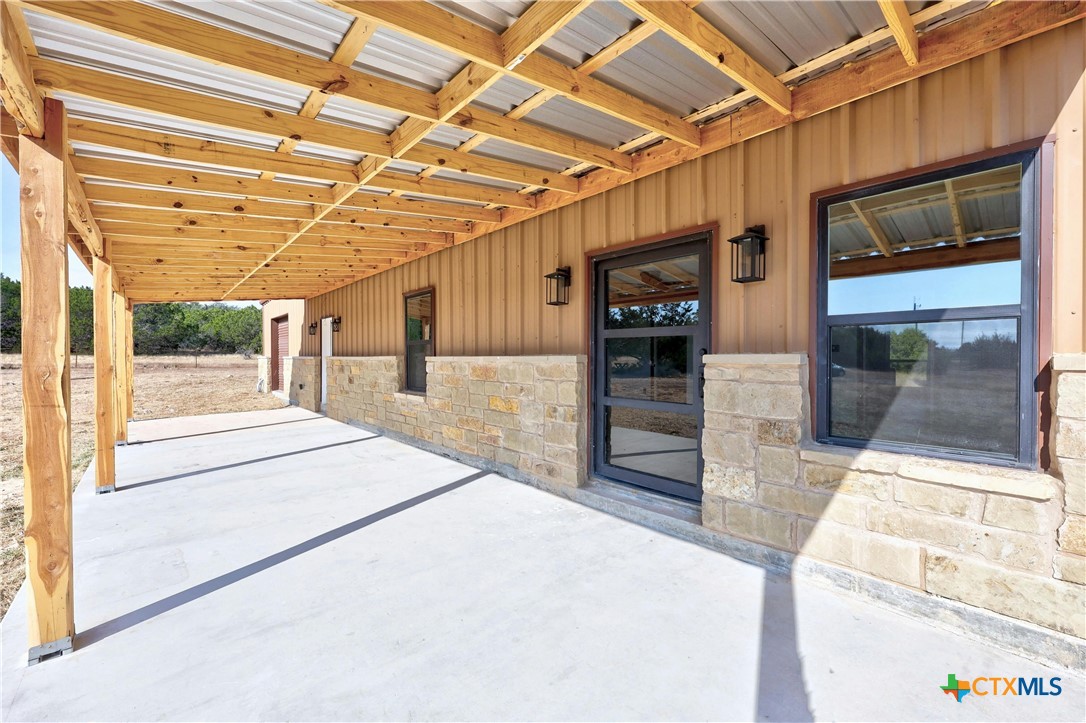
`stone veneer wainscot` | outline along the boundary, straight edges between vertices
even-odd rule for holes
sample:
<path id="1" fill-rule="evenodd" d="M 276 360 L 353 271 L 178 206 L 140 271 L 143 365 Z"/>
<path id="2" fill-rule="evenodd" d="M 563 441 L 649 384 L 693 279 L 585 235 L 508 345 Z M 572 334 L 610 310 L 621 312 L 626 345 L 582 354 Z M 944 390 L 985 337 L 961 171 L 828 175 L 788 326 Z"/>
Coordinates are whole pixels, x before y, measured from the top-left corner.
<path id="1" fill-rule="evenodd" d="M 1055 446 L 1063 479 L 1044 473 L 815 444 L 811 441 L 807 357 L 801 354 L 755 355 L 706 356 L 703 525 L 712 529 L 1017 618 L 1079 637 L 1086 637 L 1083 525 L 1083 434 L 1086 374 L 1080 360 L 1066 359 L 1055 364 Z"/>
<path id="2" fill-rule="evenodd" d="M 426 394 L 404 392 L 404 358 L 388 357 L 336 357 L 329 360 L 327 415 L 334 419 L 379 427 L 501 466 L 505 469 L 569 487 L 584 484 L 586 473 L 586 360 L 584 356 L 428 357 Z"/>

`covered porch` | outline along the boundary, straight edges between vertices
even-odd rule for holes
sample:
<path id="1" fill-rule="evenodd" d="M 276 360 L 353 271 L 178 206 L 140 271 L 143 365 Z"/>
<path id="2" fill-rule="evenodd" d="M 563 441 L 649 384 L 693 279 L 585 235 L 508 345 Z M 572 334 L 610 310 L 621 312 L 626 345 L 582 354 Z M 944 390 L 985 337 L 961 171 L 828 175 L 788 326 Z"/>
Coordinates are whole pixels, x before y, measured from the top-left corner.
<path id="1" fill-rule="evenodd" d="M 75 492 L 76 651 L 43 665 L 26 667 L 24 600 L 18 600 L 3 623 L 3 719 L 12 720 L 157 719 L 249 720 L 264 719 L 818 719 L 1081 720 L 1085 686 L 1078 678 L 803 579 L 773 572 L 431 453 L 295 408 L 132 423 L 129 445 L 118 450 L 117 493 L 95 498 L 91 472 Z M 960 706 L 948 702 L 938 686 L 953 672 L 965 675 L 1061 676 L 1064 694 L 1058 697 L 975 697 Z"/>

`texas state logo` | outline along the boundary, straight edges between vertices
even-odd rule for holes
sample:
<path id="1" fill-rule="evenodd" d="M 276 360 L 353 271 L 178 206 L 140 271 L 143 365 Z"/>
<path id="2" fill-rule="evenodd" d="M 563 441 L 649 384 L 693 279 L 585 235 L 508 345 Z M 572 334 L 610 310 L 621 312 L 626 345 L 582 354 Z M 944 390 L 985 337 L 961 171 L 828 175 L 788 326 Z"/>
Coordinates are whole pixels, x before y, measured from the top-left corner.
<path id="1" fill-rule="evenodd" d="M 1057 677 L 1046 679 L 1038 677 L 1004 677 L 996 676 L 975 678 L 971 680 L 959 680 L 955 674 L 948 674 L 946 684 L 939 687 L 945 694 L 952 695 L 959 704 L 971 693 L 982 697 L 990 695 L 1010 696 L 1059 696 L 1063 688 L 1059 685 L 1061 678 Z"/>

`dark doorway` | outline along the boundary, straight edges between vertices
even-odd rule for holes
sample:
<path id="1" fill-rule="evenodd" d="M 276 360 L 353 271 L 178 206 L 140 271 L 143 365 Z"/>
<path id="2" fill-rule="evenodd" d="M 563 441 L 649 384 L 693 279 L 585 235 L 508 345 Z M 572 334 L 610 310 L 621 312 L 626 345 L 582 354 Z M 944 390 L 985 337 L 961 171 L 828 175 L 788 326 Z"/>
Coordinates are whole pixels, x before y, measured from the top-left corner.
<path id="1" fill-rule="evenodd" d="M 595 262 L 592 360 L 593 366 L 593 471 L 598 475 L 681 498 L 701 500 L 702 358 L 710 346 L 711 305 L 709 280 L 711 275 L 710 232 L 702 232 L 656 246 L 598 256 Z"/>

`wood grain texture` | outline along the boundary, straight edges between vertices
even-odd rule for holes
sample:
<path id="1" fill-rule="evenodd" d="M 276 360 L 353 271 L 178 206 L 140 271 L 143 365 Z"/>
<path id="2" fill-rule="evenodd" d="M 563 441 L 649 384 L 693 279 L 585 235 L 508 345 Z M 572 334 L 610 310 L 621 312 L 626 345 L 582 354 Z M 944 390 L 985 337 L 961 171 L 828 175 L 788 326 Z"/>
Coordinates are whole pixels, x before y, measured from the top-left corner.
<path id="1" fill-rule="evenodd" d="M 126 382 L 124 391 L 125 395 L 125 411 L 126 419 L 130 420 L 134 419 L 134 383 L 133 379 L 134 369 L 134 338 L 133 319 L 134 311 L 131 299 L 126 298 L 124 319 L 125 329 L 125 378 Z"/>
<path id="2" fill-rule="evenodd" d="M 22 125 L 31 136 L 42 137 L 45 130 L 44 108 L 42 100 L 36 89 L 32 70 L 17 27 L 17 20 L 6 1 L 0 7 L 0 34 L 2 34 L 2 47 L 0 47 L 0 77 L 3 81 L 0 85 L 0 98 L 10 114 Z"/>
<path id="3" fill-rule="evenodd" d="M 908 65 L 916 65 L 919 61 L 918 38 L 914 23 L 903 0 L 877 0 L 880 8 L 905 60 Z"/>
<path id="4" fill-rule="evenodd" d="M 1055 154 L 1054 349 L 1058 352 L 1086 352 L 1084 272 L 1083 125 L 1086 121 L 1086 24 L 1080 20 L 942 69 L 791 124 L 721 148 L 713 153 L 651 174 L 524 220 L 307 301 L 307 321 L 349 310 L 337 342 L 344 355 L 402 354 L 401 292 L 433 285 L 442 313 L 437 320 L 442 355 L 583 354 L 588 283 L 581 262 L 586 252 L 705 223 L 719 222 L 722 239 L 738 233 L 747 225 L 765 223 L 769 237 L 767 281 L 749 286 L 717 281 L 714 315 L 719 353 L 806 352 L 809 335 L 811 246 L 810 196 L 821 190 L 953 159 L 989 148 L 1055 134 Z M 560 265 L 573 265 L 574 275 L 569 307 L 547 307 L 542 276 Z M 1055 12 L 1056 7 L 1032 4 L 1010 4 L 1004 9 L 1022 29 L 1031 27 L 1022 14 Z M 727 258 L 719 241 L 714 248 L 717 280 L 728 278 Z M 896 47 L 890 47 L 888 63 L 905 68 Z M 982 15 L 944 29 L 975 27 Z M 317 354 L 309 337 L 304 337 L 302 354 Z M 832 82 L 845 93 L 846 80 Z M 984 130 L 999 127 L 996 137 Z"/>
<path id="5" fill-rule="evenodd" d="M 72 544 L 72 497 L 68 266 L 65 160 L 67 151 L 64 108 L 58 101 L 48 100 L 43 104 L 42 140 L 23 135 L 19 142 L 20 213 L 22 292 L 22 372 L 23 394 L 24 515 L 29 623 L 29 645 L 33 647 L 74 635 Z"/>
<path id="6" fill-rule="evenodd" d="M 127 342 L 126 306 L 128 302 L 122 293 L 113 293 L 113 340 L 114 348 L 113 353 L 115 373 L 114 375 L 115 385 L 113 396 L 115 404 L 114 424 L 115 428 L 115 441 L 127 443 L 128 434 L 128 418 L 127 407 L 128 367 L 126 358 Z"/>
<path id="7" fill-rule="evenodd" d="M 686 48 L 752 92 L 781 113 L 789 114 L 791 106 L 791 91 L 767 69 L 748 55 L 731 40 L 693 10 L 680 3 L 655 0 L 623 0 L 631 9 L 658 27 Z"/>
<path id="8" fill-rule="evenodd" d="M 95 450 L 95 483 L 97 489 L 112 488 L 115 484 L 115 443 L 116 439 L 115 414 L 115 381 L 113 328 L 114 324 L 112 269 L 109 263 L 100 256 L 93 259 L 94 298 Z"/>

